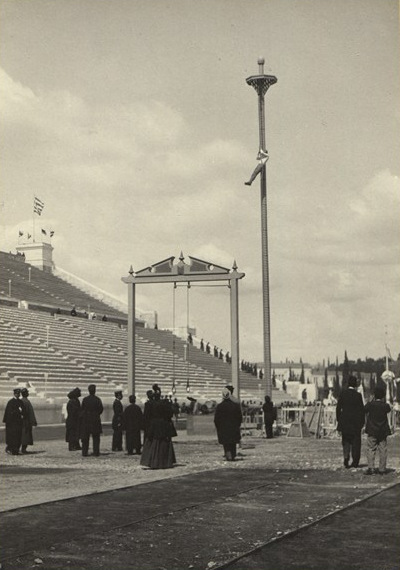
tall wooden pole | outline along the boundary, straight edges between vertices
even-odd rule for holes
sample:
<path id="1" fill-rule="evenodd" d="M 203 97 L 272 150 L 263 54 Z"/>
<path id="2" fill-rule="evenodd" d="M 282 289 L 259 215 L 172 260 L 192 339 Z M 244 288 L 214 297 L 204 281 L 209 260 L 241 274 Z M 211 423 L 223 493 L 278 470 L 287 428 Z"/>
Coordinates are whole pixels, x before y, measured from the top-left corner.
<path id="1" fill-rule="evenodd" d="M 234 389 L 234 395 L 240 400 L 239 360 L 239 322 L 238 299 L 238 279 L 234 278 L 230 280 L 230 313 L 231 335 L 231 382 Z M 233 267 L 233 271 L 237 271 L 236 261 Z"/>
<path id="2" fill-rule="evenodd" d="M 263 301 L 263 341 L 264 363 L 264 374 L 265 394 L 271 396 L 272 394 L 271 350 L 270 313 L 269 276 L 268 239 L 267 210 L 267 186 L 266 167 L 265 165 L 260 174 L 261 216 L 262 259 L 262 279 Z M 264 100 L 265 94 L 270 86 L 277 82 L 277 77 L 264 74 L 264 59 L 260 57 L 258 61 L 259 69 L 259 75 L 247 78 L 246 82 L 254 88 L 258 95 L 259 140 L 259 144 L 260 150 L 266 150 L 265 131 L 265 115 Z"/>

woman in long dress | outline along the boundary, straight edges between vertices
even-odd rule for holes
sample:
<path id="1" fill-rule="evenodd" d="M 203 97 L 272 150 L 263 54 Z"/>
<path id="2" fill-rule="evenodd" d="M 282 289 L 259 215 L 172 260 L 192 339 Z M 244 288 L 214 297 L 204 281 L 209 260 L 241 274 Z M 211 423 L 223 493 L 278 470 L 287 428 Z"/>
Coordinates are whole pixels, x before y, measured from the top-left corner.
<path id="1" fill-rule="evenodd" d="M 170 401 L 165 399 L 161 400 L 161 390 L 157 387 L 158 389 L 154 390 L 154 398 L 150 407 L 150 420 L 149 427 L 147 431 L 146 447 L 143 451 L 141 459 L 141 465 L 154 469 L 164 469 L 173 467 L 176 460 L 172 439 L 176 435 L 176 431 L 172 421 L 173 413 L 172 407 Z"/>
<path id="2" fill-rule="evenodd" d="M 78 387 L 68 393 L 69 400 L 67 404 L 66 432 L 66 441 L 68 444 L 69 451 L 82 450 L 79 439 L 80 439 L 80 426 L 81 406 L 79 398 L 81 395 L 81 391 Z"/>

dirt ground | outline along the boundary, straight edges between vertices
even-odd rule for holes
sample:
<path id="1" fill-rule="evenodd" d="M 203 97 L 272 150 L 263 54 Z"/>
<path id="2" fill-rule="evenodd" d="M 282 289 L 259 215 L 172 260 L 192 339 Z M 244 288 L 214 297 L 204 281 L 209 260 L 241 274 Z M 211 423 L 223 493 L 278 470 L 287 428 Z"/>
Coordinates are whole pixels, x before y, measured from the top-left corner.
<path id="1" fill-rule="evenodd" d="M 180 433 L 175 444 L 178 465 L 171 470 L 153 471 L 139 467 L 139 457 L 110 452 L 110 436 L 103 437 L 101 458 L 82 458 L 79 452 L 67 452 L 65 443 L 60 441 L 39 442 L 32 448 L 36 453 L 14 457 L 0 452 L 1 531 L 2 537 L 1 554 L 2 568 L 91 569 L 106 568 L 156 570 L 170 570 L 218 568 L 234 558 L 276 539 L 282 545 L 291 539 L 291 532 L 307 526 L 332 513 L 338 513 L 326 520 L 350 513 L 329 535 L 338 533 L 342 541 L 355 525 L 363 522 L 353 514 L 367 508 L 367 498 L 400 482 L 400 462 L 399 435 L 389 438 L 389 474 L 367 476 L 365 456 L 360 469 L 343 469 L 340 439 L 322 440 L 279 437 L 271 440 L 255 437 L 246 439 L 236 463 L 228 463 L 222 459 L 222 449 L 211 436 L 200 438 Z M 247 567 L 277 570 L 294 567 L 284 555 L 285 547 L 276 545 L 280 564 Z M 368 565 L 372 560 L 364 545 L 358 544 L 358 558 L 364 561 L 364 568 L 379 568 Z M 321 553 L 322 540 L 312 536 L 310 553 Z M 304 530 L 294 551 L 306 540 Z M 372 513 L 364 516 L 367 530 Z M 354 502 L 354 507 L 346 511 L 341 510 Z M 394 570 L 397 566 L 378 567 Z M 337 568 L 344 569 L 343 560 Z M 373 517 L 380 515 L 376 508 Z"/>

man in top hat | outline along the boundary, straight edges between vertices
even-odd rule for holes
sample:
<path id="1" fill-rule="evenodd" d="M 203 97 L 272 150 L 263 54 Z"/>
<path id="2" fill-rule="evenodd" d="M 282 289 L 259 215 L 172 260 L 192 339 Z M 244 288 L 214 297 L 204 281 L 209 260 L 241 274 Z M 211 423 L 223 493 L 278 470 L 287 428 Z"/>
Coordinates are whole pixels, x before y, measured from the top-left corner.
<path id="1" fill-rule="evenodd" d="M 14 394 L 13 398 L 9 400 L 6 406 L 3 419 L 3 423 L 5 423 L 6 431 L 6 452 L 14 455 L 18 455 L 21 444 L 23 419 L 24 419 L 24 407 L 21 398 L 21 390 L 17 388 L 13 390 Z"/>
<path id="2" fill-rule="evenodd" d="M 117 390 L 119 391 L 115 391 L 115 399 L 113 403 L 113 411 L 112 426 L 113 430 L 112 447 L 112 451 L 123 451 L 122 443 L 123 431 L 122 427 L 123 407 L 122 402 L 123 394 L 121 390 Z"/>
<path id="3" fill-rule="evenodd" d="M 100 456 L 100 436 L 102 432 L 101 415 L 103 411 L 103 405 L 101 399 L 95 395 L 96 391 L 96 385 L 92 384 L 87 387 L 88 389 L 89 395 L 84 398 L 82 402 L 81 412 L 81 428 L 82 450 L 82 456 L 88 456 L 89 442 L 90 436 L 92 436 L 93 442 L 93 456 Z"/>
<path id="4" fill-rule="evenodd" d="M 37 426 L 37 422 L 32 404 L 29 400 L 29 392 L 27 388 L 23 388 L 21 391 L 22 398 L 22 402 L 25 408 L 22 428 L 21 447 L 21 452 L 24 454 L 28 453 L 27 448 L 28 445 L 33 445 L 33 437 L 32 428 Z"/>

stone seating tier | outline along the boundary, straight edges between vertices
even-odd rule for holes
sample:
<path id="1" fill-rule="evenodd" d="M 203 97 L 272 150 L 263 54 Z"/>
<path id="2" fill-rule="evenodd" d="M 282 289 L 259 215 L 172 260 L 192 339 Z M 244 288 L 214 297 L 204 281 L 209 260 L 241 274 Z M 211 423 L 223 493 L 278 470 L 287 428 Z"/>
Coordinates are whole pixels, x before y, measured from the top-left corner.
<path id="1" fill-rule="evenodd" d="M 11 280 L 11 294 L 13 298 L 33 303 L 47 304 L 69 310 L 74 306 L 79 312 L 88 311 L 88 307 L 100 317 L 105 314 L 109 316 L 115 316 L 125 320 L 128 315 L 111 307 L 102 301 L 96 299 L 89 294 L 49 272 L 42 271 L 14 256 L 0 251 L 0 295 L 9 296 L 9 280 Z"/>

